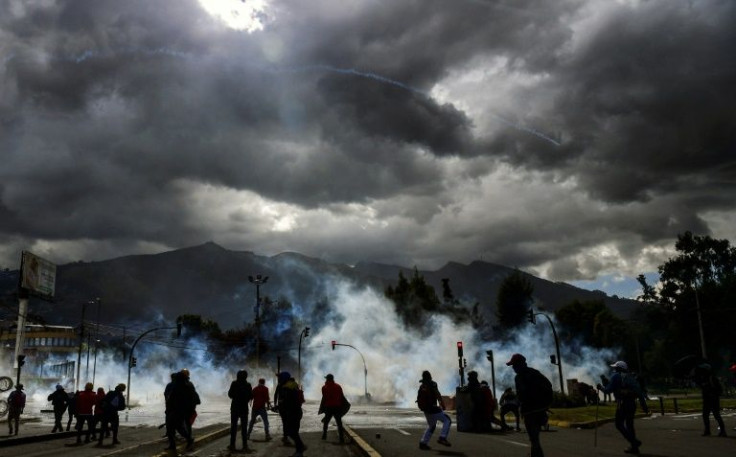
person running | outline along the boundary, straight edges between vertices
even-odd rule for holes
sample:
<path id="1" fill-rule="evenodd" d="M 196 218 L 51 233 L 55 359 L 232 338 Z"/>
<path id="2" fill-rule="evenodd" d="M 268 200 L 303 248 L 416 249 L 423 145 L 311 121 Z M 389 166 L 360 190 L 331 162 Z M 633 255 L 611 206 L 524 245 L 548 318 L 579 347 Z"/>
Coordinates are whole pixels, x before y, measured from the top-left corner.
<path id="1" fill-rule="evenodd" d="M 500 418 L 503 425 L 504 429 L 512 429 L 506 423 L 505 418 L 506 414 L 510 412 L 515 416 L 516 425 L 515 429 L 518 433 L 521 430 L 519 424 L 520 426 L 519 402 L 515 392 L 511 387 L 510 387 L 505 390 L 500 399 Z"/>
<path id="2" fill-rule="evenodd" d="M 62 418 L 67 408 L 69 401 L 69 397 L 63 386 L 61 384 L 57 384 L 54 392 L 49 395 L 48 399 L 52 404 L 54 415 L 54 426 L 51 432 L 52 433 L 60 432 L 64 430 L 62 422 Z"/>
<path id="3" fill-rule="evenodd" d="M 233 451 L 237 448 L 235 444 L 238 428 L 238 422 L 240 421 L 241 434 L 243 445 L 243 451 L 248 451 L 247 436 L 248 405 L 253 397 L 251 384 L 247 380 L 248 374 L 246 370 L 239 370 L 236 375 L 236 379 L 232 382 L 228 391 L 228 396 L 231 400 L 230 415 L 231 420 L 230 425 L 230 442 L 228 449 Z"/>
<path id="4" fill-rule="evenodd" d="M 24 385 L 20 383 L 16 385 L 16 389 L 9 396 L 7 401 L 8 403 L 8 419 L 7 419 L 9 430 L 9 435 L 18 435 L 20 420 L 20 416 L 23 412 L 26 404 L 26 395 L 23 391 L 24 389 Z M 15 431 L 13 428 L 13 424 L 15 424 Z"/>
<path id="5" fill-rule="evenodd" d="M 639 454 L 639 449 L 643 442 L 637 439 L 634 427 L 634 418 L 636 411 L 636 401 L 638 400 L 645 414 L 649 414 L 649 410 L 644 396 L 634 375 L 629 372 L 627 363 L 623 361 L 618 361 L 611 365 L 615 372 L 611 375 L 609 384 L 606 387 L 599 383 L 596 387 L 604 393 L 612 393 L 616 402 L 615 421 L 615 425 L 617 429 L 626 440 L 630 443 L 630 447 L 623 451 L 626 453 L 633 454 Z"/>
<path id="6" fill-rule="evenodd" d="M 76 444 L 82 444 L 81 438 L 83 433 L 85 422 L 87 425 L 87 430 L 85 438 L 85 443 L 89 443 L 92 430 L 93 409 L 96 401 L 96 395 L 93 389 L 93 384 L 89 382 L 86 383 L 83 391 L 77 393 L 76 406 L 76 411 L 77 421 L 75 426 L 77 433 Z"/>
<path id="7" fill-rule="evenodd" d="M 720 413 L 720 397 L 722 393 L 722 388 L 720 382 L 712 373 L 711 365 L 704 363 L 695 368 L 695 381 L 700 386 L 702 395 L 702 417 L 704 425 L 704 431 L 702 436 L 711 436 L 710 417 L 711 412 L 719 427 L 718 437 L 727 437 L 726 432 L 725 425 Z"/>
<path id="8" fill-rule="evenodd" d="M 450 431 L 451 423 L 450 417 L 444 413 L 445 405 L 436 383 L 432 379 L 431 373 L 425 370 L 422 375 L 416 401 L 420 410 L 423 412 L 428 425 L 420 441 L 419 446 L 420 450 L 427 450 L 431 449 L 428 444 L 436 428 L 437 421 L 443 424 L 437 443 L 448 447 L 452 444 L 447 439 Z"/>
<path id="9" fill-rule="evenodd" d="M 250 422 L 248 426 L 247 437 L 249 440 L 257 417 L 261 417 L 264 425 L 265 435 L 265 440 L 270 442 L 271 438 L 269 431 L 269 424 L 267 410 L 271 408 L 269 389 L 265 385 L 265 379 L 261 377 L 258 381 L 258 385 L 252 390 L 252 409 Z"/>
<path id="10" fill-rule="evenodd" d="M 112 433 L 112 445 L 121 444 L 118 439 L 119 423 L 119 417 L 118 412 L 124 410 L 126 406 L 125 398 L 123 394 L 127 385 L 120 383 L 111 391 L 106 394 L 101 403 L 102 407 L 102 412 L 101 427 L 97 445 L 102 447 L 104 439 L 107 435 L 109 429 Z"/>
<path id="11" fill-rule="evenodd" d="M 294 442 L 296 450 L 292 457 L 302 457 L 303 453 L 306 448 L 300 436 L 299 432 L 301 420 L 303 416 L 302 405 L 304 402 L 304 396 L 302 391 L 294 379 L 289 372 L 281 372 L 278 377 L 281 384 L 278 408 L 282 415 L 286 435 Z"/>
<path id="12" fill-rule="evenodd" d="M 322 398 L 320 408 L 320 412 L 324 412 L 325 416 L 322 421 L 323 427 L 322 440 L 326 440 L 328 427 L 331 420 L 334 416 L 338 429 L 339 442 L 344 444 L 344 431 L 342 421 L 344 398 L 342 387 L 334 381 L 333 373 L 325 376 L 325 383 L 322 387 Z"/>
<path id="13" fill-rule="evenodd" d="M 511 366 L 515 373 L 515 386 L 520 405 L 520 412 L 523 417 L 527 433 L 531 446 L 530 457 L 543 457 L 544 453 L 540 441 L 541 428 L 547 424 L 547 410 L 551 404 L 552 390 L 550 381 L 537 370 L 528 366 L 523 355 L 518 353 L 513 355 L 505 365 Z"/>

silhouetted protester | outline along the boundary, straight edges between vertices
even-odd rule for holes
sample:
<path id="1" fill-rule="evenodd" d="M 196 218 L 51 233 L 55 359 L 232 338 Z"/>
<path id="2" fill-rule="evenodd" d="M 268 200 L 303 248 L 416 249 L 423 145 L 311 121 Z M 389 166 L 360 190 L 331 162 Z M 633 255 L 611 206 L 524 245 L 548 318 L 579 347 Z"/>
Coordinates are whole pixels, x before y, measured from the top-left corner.
<path id="1" fill-rule="evenodd" d="M 339 442 L 344 444 L 344 431 L 342 421 L 344 401 L 344 394 L 341 386 L 335 382 L 332 374 L 325 375 L 325 383 L 322 387 L 322 398 L 319 413 L 324 412 L 322 440 L 326 440 L 327 432 L 330 422 L 334 416 L 338 429 Z"/>
<path id="2" fill-rule="evenodd" d="M 86 383 L 83 391 L 77 393 L 76 404 L 76 411 L 77 421 L 75 426 L 77 433 L 76 443 L 80 445 L 85 423 L 87 425 L 87 431 L 85 437 L 85 443 L 89 443 L 92 429 L 93 410 L 96 399 L 96 395 L 93 389 L 93 384 L 89 382 Z"/>
<path id="3" fill-rule="evenodd" d="M 281 393 L 281 389 L 283 385 L 281 378 L 277 375 L 277 384 L 274 390 L 274 408 L 271 409 L 278 413 L 282 423 L 282 430 L 283 434 L 282 439 L 282 443 L 286 446 L 290 445 L 291 443 L 286 433 L 287 430 L 285 425 L 284 416 L 282 411 L 278 406 L 280 401 Z M 285 380 L 288 381 L 288 379 Z"/>
<path id="4" fill-rule="evenodd" d="M 292 457 L 302 457 L 303 453 L 306 448 L 299 434 L 300 424 L 303 415 L 302 406 L 304 399 L 303 393 L 294 379 L 289 373 L 284 371 L 279 374 L 279 380 L 281 384 L 279 396 L 279 402 L 278 406 L 279 410 L 282 414 L 286 435 L 294 442 L 296 450 Z"/>
<path id="5" fill-rule="evenodd" d="M 61 384 L 57 384 L 54 392 L 49 395 L 48 398 L 52 405 L 54 413 L 54 426 L 51 433 L 64 430 L 62 422 L 62 418 L 67 408 L 69 401 L 69 397 L 63 386 Z"/>
<path id="6" fill-rule="evenodd" d="M 70 431 L 72 422 L 76 417 L 76 405 L 78 397 L 79 391 L 68 394 L 69 398 L 68 407 L 68 418 L 66 427 L 66 431 Z"/>
<path id="7" fill-rule="evenodd" d="M 604 386 L 610 384 L 610 380 L 605 374 L 601 374 L 603 375 L 600 375 L 601 383 Z M 610 393 L 605 393 L 604 391 L 603 396 L 603 401 L 606 402 L 611 401 L 611 398 L 612 394 Z"/>
<path id="8" fill-rule="evenodd" d="M 722 418 L 720 414 L 720 397 L 722 394 L 722 388 L 718 379 L 712 374 L 712 370 L 709 364 L 705 363 L 695 367 L 695 380 L 701 389 L 702 395 L 702 415 L 704 426 L 704 431 L 702 436 L 711 436 L 710 417 L 711 412 L 719 427 L 719 431 L 718 436 L 723 437 L 727 436 L 725 426 Z"/>
<path id="9" fill-rule="evenodd" d="M 248 426 L 247 438 L 249 440 L 257 417 L 261 417 L 264 425 L 265 435 L 265 440 L 270 442 L 271 438 L 269 431 L 269 424 L 267 412 L 267 408 L 271 407 L 270 395 L 269 390 L 265 385 L 265 379 L 261 377 L 258 381 L 258 385 L 253 389 L 252 394 L 253 402 L 250 422 Z"/>
<path id="10" fill-rule="evenodd" d="M 504 429 L 510 429 L 505 420 L 505 416 L 510 412 L 515 416 L 516 427 L 515 428 L 517 432 L 521 430 L 520 427 L 519 401 L 513 389 L 510 387 L 505 390 L 500 399 L 500 418 Z"/>
<path id="11" fill-rule="evenodd" d="M 106 395 L 104 388 L 98 387 L 96 394 L 96 399 L 93 411 L 92 427 L 91 440 L 96 440 L 97 438 L 96 434 L 98 430 L 97 429 L 99 426 L 101 431 L 103 416 L 103 401 Z M 109 436 L 109 432 L 108 430 L 107 436 Z"/>
<path id="12" fill-rule="evenodd" d="M 467 374 L 468 378 L 467 387 L 472 403 L 471 415 L 472 429 L 475 432 L 486 432 L 491 430 L 491 425 L 487 415 L 487 406 L 485 397 L 481 391 L 478 375 L 477 371 L 469 371 Z"/>
<path id="13" fill-rule="evenodd" d="M 193 424 L 197 416 L 196 408 L 201 402 L 200 398 L 193 384 L 190 379 L 190 373 L 188 369 L 184 368 L 181 372 L 192 391 L 194 396 L 194 403 L 191 410 L 186 418 L 185 425 L 187 429 L 189 435 L 193 440 L 193 435 L 192 430 Z"/>
<path id="14" fill-rule="evenodd" d="M 540 441 L 540 434 L 542 427 L 546 425 L 548 420 L 547 412 L 552 400 L 552 389 L 550 381 L 538 371 L 528 366 L 523 355 L 518 353 L 513 355 L 505 365 L 511 366 L 516 374 L 515 379 L 515 385 L 521 413 L 530 442 L 531 448 L 530 457 L 543 457 L 544 453 Z"/>
<path id="15" fill-rule="evenodd" d="M 501 428 L 504 431 L 512 429 L 509 427 L 494 415 L 498 405 L 497 401 L 493 396 L 493 394 L 487 381 L 484 380 L 480 382 L 480 391 L 483 395 L 485 408 L 485 419 L 492 431 L 492 426 L 489 424 L 494 424 Z"/>
<path id="16" fill-rule="evenodd" d="M 199 398 L 193 386 L 181 371 L 172 375 L 172 382 L 167 386 L 168 394 L 165 396 L 166 400 L 166 427 L 169 446 L 166 450 L 176 450 L 175 435 L 177 431 L 187 440 L 187 449 L 192 449 L 194 441 L 186 424 L 196 407 Z"/>
<path id="17" fill-rule="evenodd" d="M 109 429 L 112 433 L 112 445 L 121 444 L 118 439 L 119 423 L 119 417 L 118 412 L 123 411 L 126 407 L 125 398 L 123 394 L 127 385 L 120 383 L 114 389 L 105 395 L 101 403 L 102 408 L 101 427 L 97 445 L 102 447 L 104 439 L 107 435 Z"/>
<path id="18" fill-rule="evenodd" d="M 19 383 L 14 391 L 10 393 L 7 401 L 8 403 L 8 419 L 9 435 L 18 435 L 20 420 L 20 416 L 23 412 L 26 404 L 26 395 L 23 391 L 24 389 L 24 385 Z M 15 424 L 15 431 L 13 428 L 13 424 Z"/>
<path id="19" fill-rule="evenodd" d="M 451 425 L 451 420 L 449 416 L 444 413 L 445 405 L 436 383 L 432 379 L 430 371 L 423 371 L 417 395 L 417 403 L 419 408 L 424 414 L 428 425 L 419 443 L 419 448 L 423 450 L 427 450 L 431 449 L 428 444 L 436 428 L 437 422 L 442 422 L 443 425 L 437 442 L 442 445 L 447 446 L 451 446 L 448 437 Z"/>
<path id="20" fill-rule="evenodd" d="M 236 450 L 235 442 L 238 430 L 238 422 L 240 421 L 241 434 L 243 445 L 243 451 L 248 450 L 247 439 L 247 423 L 249 410 L 248 406 L 253 396 L 251 384 L 247 380 L 248 374 L 246 370 L 239 370 L 236 375 L 236 379 L 232 382 L 228 391 L 228 396 L 231 400 L 230 416 L 231 420 L 230 425 L 230 443 L 227 449 Z"/>
<path id="21" fill-rule="evenodd" d="M 626 362 L 622 361 L 618 361 L 610 366 L 615 370 L 610 379 L 609 385 L 604 386 L 598 383 L 597 388 L 605 393 L 613 393 L 616 402 L 615 425 L 624 438 L 630 443 L 630 447 L 623 451 L 626 453 L 637 454 L 642 443 L 637 439 L 634 426 L 634 418 L 636 411 L 636 402 L 638 400 L 644 412 L 649 415 L 649 410 L 643 393 L 634 374 L 628 373 L 628 366 Z"/>

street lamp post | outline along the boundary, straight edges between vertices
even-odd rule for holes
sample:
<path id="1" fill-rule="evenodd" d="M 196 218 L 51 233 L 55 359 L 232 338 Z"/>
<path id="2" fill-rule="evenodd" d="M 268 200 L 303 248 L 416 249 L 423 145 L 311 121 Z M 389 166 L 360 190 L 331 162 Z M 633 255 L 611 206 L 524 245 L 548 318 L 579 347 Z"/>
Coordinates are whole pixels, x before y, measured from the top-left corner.
<path id="1" fill-rule="evenodd" d="M 82 311 L 80 327 L 79 336 L 79 342 L 77 362 L 77 367 L 75 381 L 75 391 L 79 390 L 79 382 L 81 367 L 81 357 L 83 345 L 85 328 L 84 323 L 87 302 L 82 304 Z"/>
<path id="2" fill-rule="evenodd" d="M 310 327 L 305 327 L 300 334 L 299 342 L 298 355 L 298 380 L 300 384 L 301 382 L 301 378 L 302 374 L 301 369 L 301 358 L 302 338 L 304 337 L 308 337 L 309 333 Z"/>
<path id="3" fill-rule="evenodd" d="M 370 398 L 367 389 L 367 368 L 365 360 L 362 353 L 358 349 L 351 345 L 347 344 L 338 343 L 335 341 L 331 341 L 333 351 L 336 346 L 344 346 L 349 347 L 357 351 L 361 357 L 364 367 L 364 391 L 366 402 L 370 402 Z"/>
<path id="4" fill-rule="evenodd" d="M 155 331 L 162 330 L 168 330 L 177 329 L 177 337 L 181 335 L 182 325 L 181 319 L 178 319 L 176 327 L 159 327 L 151 329 L 141 334 L 134 342 L 131 348 L 128 359 L 128 374 L 127 378 L 126 401 L 129 410 L 130 408 L 131 375 L 131 370 L 133 363 L 134 358 L 133 356 L 135 347 L 140 340 L 146 335 Z"/>
<path id="5" fill-rule="evenodd" d="M 95 328 L 95 341 L 94 354 L 93 375 L 92 380 L 93 384 L 95 383 L 96 371 L 96 366 L 98 347 L 100 342 L 99 335 L 99 326 L 100 314 L 101 300 L 98 296 L 96 299 L 97 305 L 97 318 Z"/>
<path id="6" fill-rule="evenodd" d="M 554 325 L 551 319 L 546 314 L 542 313 L 534 313 L 533 308 L 528 311 L 529 320 L 531 323 L 536 324 L 534 317 L 540 315 L 545 317 L 551 326 L 555 342 L 556 350 L 556 362 L 552 361 L 553 364 L 557 365 L 559 374 L 560 387 L 562 395 L 565 395 L 563 374 L 562 371 L 562 366 L 560 352 L 559 341 L 557 333 Z"/>
<path id="7" fill-rule="evenodd" d="M 266 283 L 269 277 L 258 274 L 254 277 L 252 276 L 248 276 L 248 281 L 256 285 L 256 315 L 255 319 L 256 329 L 256 367 L 259 368 L 260 344 L 260 299 L 260 286 Z"/>

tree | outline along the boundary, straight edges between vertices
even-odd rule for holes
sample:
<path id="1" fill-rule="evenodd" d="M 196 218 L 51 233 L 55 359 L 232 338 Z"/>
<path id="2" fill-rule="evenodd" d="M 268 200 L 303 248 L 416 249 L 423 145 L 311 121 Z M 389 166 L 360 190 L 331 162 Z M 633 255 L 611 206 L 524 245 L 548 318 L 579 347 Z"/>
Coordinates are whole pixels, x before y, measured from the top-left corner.
<path id="1" fill-rule="evenodd" d="M 665 322 L 649 322 L 654 326 L 658 326 L 659 334 L 657 348 L 668 347 L 668 356 L 677 358 L 690 354 L 698 354 L 702 351 L 711 354 L 720 353 L 719 360 L 733 358 L 732 332 L 736 325 L 736 248 L 731 247 L 728 240 L 717 240 L 707 236 L 699 236 L 686 232 L 678 236 L 675 247 L 678 254 L 668 260 L 658 268 L 660 276 L 659 293 L 655 291 L 641 275 L 638 279 L 644 291 L 639 299 L 650 307 L 660 308 Z M 714 369 L 721 362 L 713 358 Z M 701 349 L 701 328 L 704 345 Z"/>
<path id="2" fill-rule="evenodd" d="M 516 270 L 505 278 L 500 287 L 496 301 L 496 316 L 502 330 L 509 330 L 519 326 L 525 321 L 527 312 L 533 304 L 533 286 L 527 276 L 518 270 Z"/>
<path id="3" fill-rule="evenodd" d="M 561 325 L 561 329 L 560 334 L 561 338 L 568 341 L 574 338 L 581 338 L 584 343 L 590 345 L 594 345 L 595 322 L 597 315 L 607 309 L 607 308 L 602 300 L 583 301 L 576 300 L 558 309 L 555 314 L 558 321 Z"/>
<path id="4" fill-rule="evenodd" d="M 405 324 L 416 327 L 421 327 L 424 323 L 428 314 L 439 311 L 440 307 L 440 301 L 437 296 L 433 287 L 426 283 L 424 278 L 415 267 L 411 280 L 407 280 L 401 271 L 399 273 L 398 283 L 396 288 L 389 286 L 385 289 L 384 293 L 387 298 L 394 302 L 397 313 L 402 319 Z"/>

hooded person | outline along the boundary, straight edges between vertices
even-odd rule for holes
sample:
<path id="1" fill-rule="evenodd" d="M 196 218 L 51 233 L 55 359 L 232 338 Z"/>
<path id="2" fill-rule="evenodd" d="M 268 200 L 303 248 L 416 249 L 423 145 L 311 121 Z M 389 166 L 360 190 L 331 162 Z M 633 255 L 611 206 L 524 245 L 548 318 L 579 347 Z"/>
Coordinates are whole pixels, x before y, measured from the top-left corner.
<path id="1" fill-rule="evenodd" d="M 101 426 L 99 433 L 97 446 L 102 446 L 104 439 L 110 430 L 112 435 L 112 445 L 121 444 L 118 439 L 119 423 L 119 411 L 123 411 L 126 407 L 125 397 L 123 393 L 126 389 L 126 384 L 120 383 L 112 390 L 105 394 L 101 402 L 102 414 L 100 418 Z"/>
<path id="2" fill-rule="evenodd" d="M 520 407 L 520 413 L 524 421 L 526 430 L 530 441 L 531 449 L 530 457 L 543 457 L 544 453 L 540 441 L 541 428 L 547 424 L 547 410 L 551 403 L 552 391 L 550 381 L 537 370 L 528 366 L 525 357 L 521 354 L 517 353 L 512 355 L 506 365 L 512 367 L 515 373 L 515 385 Z"/>
<path id="3" fill-rule="evenodd" d="M 171 375 L 171 383 L 166 387 L 165 400 L 166 428 L 169 446 L 165 450 L 176 450 L 175 436 L 178 431 L 187 441 L 187 449 L 193 449 L 194 441 L 187 424 L 199 401 L 199 397 L 194 387 L 188 379 L 185 374 L 180 371 Z"/>
<path id="4" fill-rule="evenodd" d="M 228 396 L 231 400 L 230 417 L 231 417 L 229 450 L 236 451 L 236 440 L 238 428 L 238 422 L 240 421 L 241 434 L 243 445 L 243 451 L 248 451 L 247 438 L 247 424 L 249 409 L 248 405 L 253 397 L 252 388 L 251 384 L 247 380 L 248 374 L 246 370 L 239 370 L 236 375 L 236 379 L 232 382 L 228 391 Z"/>
<path id="5" fill-rule="evenodd" d="M 303 415 L 302 406 L 304 399 L 303 393 L 294 379 L 289 372 L 283 371 L 278 376 L 280 386 L 279 401 L 278 407 L 283 420 L 284 430 L 288 438 L 294 441 L 296 452 L 292 457 L 302 457 L 303 453 L 306 448 L 299 434 L 300 424 Z"/>
<path id="6" fill-rule="evenodd" d="M 54 391 L 48 396 L 48 400 L 52 403 L 54 414 L 54 426 L 51 433 L 61 432 L 63 429 L 62 418 L 67 408 L 69 401 L 69 397 L 61 384 L 57 384 Z"/>
<path id="7" fill-rule="evenodd" d="M 420 440 L 418 449 L 427 450 L 431 449 L 428 444 L 436 428 L 437 422 L 442 422 L 442 428 L 437 443 L 448 447 L 452 445 L 448 440 L 451 424 L 451 420 L 449 416 L 444 413 L 445 405 L 437 385 L 433 380 L 430 372 L 425 370 L 422 374 L 416 400 L 418 407 L 424 414 L 427 423 L 427 427 Z"/>
<path id="8" fill-rule="evenodd" d="M 616 404 L 615 418 L 614 422 L 617 429 L 626 440 L 630 443 L 630 447 L 624 450 L 625 453 L 634 454 L 639 454 L 639 449 L 642 443 L 637 437 L 634 426 L 634 418 L 637 408 L 636 404 L 638 400 L 646 414 L 650 413 L 643 393 L 634 374 L 629 373 L 628 364 L 624 361 L 618 361 L 610 366 L 614 371 L 610 378 L 609 384 L 605 386 L 599 383 L 596 387 L 604 393 L 612 393 Z"/>

